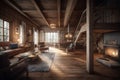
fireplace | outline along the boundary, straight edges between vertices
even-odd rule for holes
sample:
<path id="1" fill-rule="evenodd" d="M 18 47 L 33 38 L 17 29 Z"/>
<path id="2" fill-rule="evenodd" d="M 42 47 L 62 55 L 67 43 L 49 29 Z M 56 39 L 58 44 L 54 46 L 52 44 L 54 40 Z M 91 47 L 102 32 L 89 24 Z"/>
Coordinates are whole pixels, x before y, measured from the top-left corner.
<path id="1" fill-rule="evenodd" d="M 117 68 L 115 67 L 120 67 L 120 32 L 111 32 L 107 33 L 104 33 L 103 38 L 104 43 L 103 41 L 104 47 L 103 49 L 104 53 L 103 51 L 104 57 L 101 57 L 96 59 L 97 61 L 97 62 L 101 63 L 106 66 L 114 68 L 114 67 Z"/>
<path id="2" fill-rule="evenodd" d="M 114 60 L 120 62 L 120 46 L 118 45 L 104 45 L 104 53 L 105 55 L 104 56 L 106 57 Z"/>

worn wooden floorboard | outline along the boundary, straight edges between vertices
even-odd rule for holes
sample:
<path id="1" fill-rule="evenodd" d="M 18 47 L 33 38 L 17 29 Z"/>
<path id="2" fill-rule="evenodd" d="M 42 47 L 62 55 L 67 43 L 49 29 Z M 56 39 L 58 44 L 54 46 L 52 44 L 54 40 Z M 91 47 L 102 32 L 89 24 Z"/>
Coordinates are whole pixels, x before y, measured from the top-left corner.
<path id="1" fill-rule="evenodd" d="M 93 74 L 89 74 L 86 70 L 86 62 L 85 57 L 86 59 L 85 51 L 78 51 L 67 53 L 66 53 L 63 51 L 58 49 L 52 48 L 50 48 L 51 53 L 52 52 L 55 52 L 55 56 L 53 64 L 52 63 L 51 68 L 49 72 L 33 72 L 29 73 L 29 77 L 28 80 L 120 80 L 120 68 L 119 70 L 113 69 L 110 68 L 98 63 L 97 63 L 95 59 L 94 61 L 94 65 L 95 73 Z M 96 58 L 102 55 L 99 54 L 96 54 L 94 55 L 95 57 L 93 58 L 97 59 Z"/>

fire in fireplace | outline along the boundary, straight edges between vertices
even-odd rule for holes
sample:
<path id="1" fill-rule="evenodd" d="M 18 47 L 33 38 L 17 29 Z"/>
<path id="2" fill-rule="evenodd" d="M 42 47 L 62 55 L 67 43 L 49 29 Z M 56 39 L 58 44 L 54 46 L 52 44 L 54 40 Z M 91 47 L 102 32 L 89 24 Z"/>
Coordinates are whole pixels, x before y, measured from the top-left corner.
<path id="1" fill-rule="evenodd" d="M 109 47 L 108 46 L 105 50 L 106 55 L 108 55 L 112 57 L 118 57 L 118 49 Z"/>
<path id="2" fill-rule="evenodd" d="M 105 53 L 105 57 L 107 57 L 120 62 L 120 50 L 119 52 L 120 46 L 116 45 L 104 45 Z"/>

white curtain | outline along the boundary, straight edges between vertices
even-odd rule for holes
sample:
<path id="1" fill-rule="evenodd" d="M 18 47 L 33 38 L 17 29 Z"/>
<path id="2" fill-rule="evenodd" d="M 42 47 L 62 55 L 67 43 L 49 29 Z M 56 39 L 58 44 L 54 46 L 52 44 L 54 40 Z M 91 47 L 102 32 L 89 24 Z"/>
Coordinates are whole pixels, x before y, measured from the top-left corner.
<path id="1" fill-rule="evenodd" d="M 23 25 L 20 25 L 20 30 L 19 34 L 20 32 L 19 37 L 19 43 L 22 44 L 23 44 L 24 40 L 24 30 Z"/>
<path id="2" fill-rule="evenodd" d="M 40 42 L 44 42 L 45 40 L 45 34 L 43 30 L 41 30 L 40 33 L 40 40 L 39 38 Z"/>
<path id="3" fill-rule="evenodd" d="M 38 30 L 35 30 L 34 28 L 34 44 L 38 44 Z"/>

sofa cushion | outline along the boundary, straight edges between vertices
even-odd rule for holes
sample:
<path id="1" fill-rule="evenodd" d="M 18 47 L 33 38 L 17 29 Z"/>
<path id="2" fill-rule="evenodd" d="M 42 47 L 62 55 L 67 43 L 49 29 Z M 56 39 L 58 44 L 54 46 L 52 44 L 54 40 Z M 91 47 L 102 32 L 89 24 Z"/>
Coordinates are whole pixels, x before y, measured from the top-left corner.
<path id="1" fill-rule="evenodd" d="M 10 43 L 9 47 L 10 49 L 14 49 L 18 48 L 18 44 L 16 43 Z"/>
<path id="2" fill-rule="evenodd" d="M 0 51 L 4 51 L 5 49 L 2 48 L 4 47 L 0 47 Z"/>

